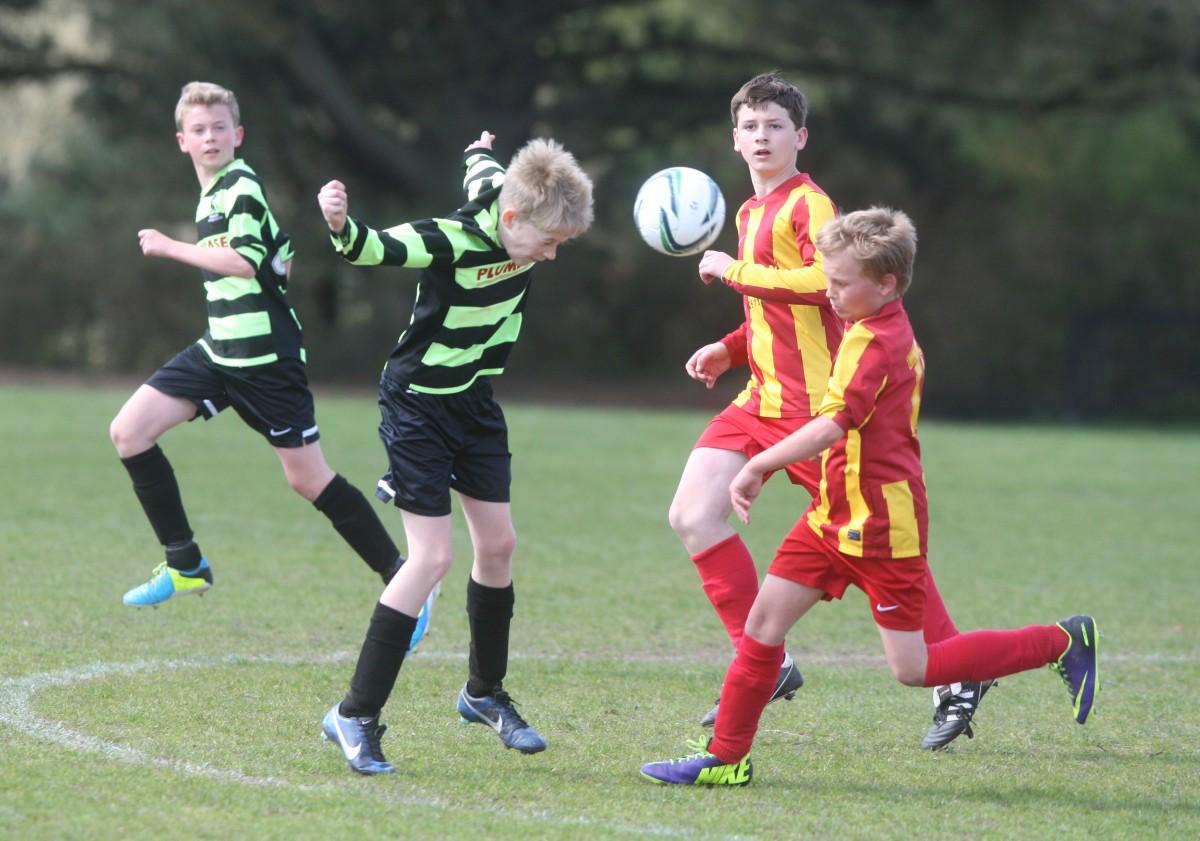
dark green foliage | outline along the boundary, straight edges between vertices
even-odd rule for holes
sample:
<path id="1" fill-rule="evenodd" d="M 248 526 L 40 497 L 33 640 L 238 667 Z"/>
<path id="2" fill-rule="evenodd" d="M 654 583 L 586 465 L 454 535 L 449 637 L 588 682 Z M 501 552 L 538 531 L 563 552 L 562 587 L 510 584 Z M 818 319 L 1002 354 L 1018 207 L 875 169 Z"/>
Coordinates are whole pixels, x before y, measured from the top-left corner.
<path id="1" fill-rule="evenodd" d="M 597 222 L 591 233 L 538 273 L 529 317 L 509 377 L 564 381 L 675 379 L 690 351 L 738 324 L 741 302 L 726 291 L 697 284 L 693 260 L 667 260 L 640 245 L 630 220 L 632 197 L 645 176 L 671 163 L 696 166 L 717 176 L 732 214 L 751 186 L 729 140 L 728 98 L 752 74 L 777 67 L 810 94 L 810 140 L 800 162 L 845 210 L 881 202 L 906 208 L 918 223 L 922 246 L 909 308 L 930 362 L 926 410 L 959 416 L 1196 418 L 1200 401 L 1194 333 L 1200 314 L 1200 239 L 1191 234 L 1200 178 L 1197 42 L 1200 10 L 1181 0 L 1130 4 L 1099 0 L 1044 4 L 737 2 L 624 2 L 459 2 L 400 4 L 153 0 L 131 15 L 125 3 L 88 3 L 97 37 L 112 45 L 105 61 L 75 62 L 25 41 L 0 17 L 0 81 L 51 77 L 69 67 L 89 82 L 77 104 L 85 128 L 68 137 L 68 156 L 9 186 L 0 200 L 0 229 L 10 278 L 0 289 L 0 363 L 145 371 L 200 332 L 202 305 L 195 271 L 142 258 L 135 244 L 139 227 L 186 230 L 197 186 L 173 142 L 171 112 L 181 84 L 196 77 L 221 82 L 238 92 L 247 133 L 243 153 L 265 178 L 274 211 L 299 244 L 292 294 L 307 331 L 313 375 L 370 380 L 408 318 L 413 274 L 348 270 L 328 249 L 314 194 L 329 177 L 348 182 L 354 212 L 378 226 L 448 211 L 459 202 L 457 153 L 484 128 L 495 131 L 502 159 L 532 135 L 553 134 L 577 154 L 597 181 Z M 717 247 L 734 249 L 732 222 Z"/>

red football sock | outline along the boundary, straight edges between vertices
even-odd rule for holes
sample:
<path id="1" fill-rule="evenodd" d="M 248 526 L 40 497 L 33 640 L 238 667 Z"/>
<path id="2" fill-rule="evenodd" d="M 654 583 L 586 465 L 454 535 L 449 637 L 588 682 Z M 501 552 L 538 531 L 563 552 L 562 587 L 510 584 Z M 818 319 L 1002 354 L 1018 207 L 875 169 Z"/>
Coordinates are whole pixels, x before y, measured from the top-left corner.
<path id="1" fill-rule="evenodd" d="M 758 575 L 752 557 L 739 535 L 735 534 L 693 556 L 692 560 L 700 575 L 703 589 L 726 628 L 735 650 L 739 644 L 749 612 L 758 592 Z"/>
<path id="2" fill-rule="evenodd" d="M 928 687 L 965 681 L 984 681 L 1036 668 L 1056 661 L 1066 648 L 1069 641 L 1064 631 L 1056 625 L 1037 625 L 1011 630 L 982 630 L 960 634 L 944 641 L 927 646 L 928 657 L 924 685 Z"/>
<path id="3" fill-rule="evenodd" d="M 774 690 L 784 655 L 784 645 L 768 646 L 743 633 L 736 655 L 729 668 L 723 685 L 718 715 L 709 751 L 727 764 L 736 763 L 748 754 L 758 727 L 760 717 Z"/>
<path id="4" fill-rule="evenodd" d="M 931 571 L 927 565 L 925 606 L 923 636 L 926 644 L 939 643 L 960 633 L 948 613 L 938 590 Z"/>

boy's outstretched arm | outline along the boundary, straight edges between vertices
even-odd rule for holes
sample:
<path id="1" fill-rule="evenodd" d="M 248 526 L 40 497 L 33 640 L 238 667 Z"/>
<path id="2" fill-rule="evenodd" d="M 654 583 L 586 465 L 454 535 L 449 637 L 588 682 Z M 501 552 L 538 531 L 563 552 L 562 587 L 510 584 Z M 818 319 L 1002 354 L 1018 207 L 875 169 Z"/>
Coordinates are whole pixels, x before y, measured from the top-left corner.
<path id="1" fill-rule="evenodd" d="M 454 248 L 440 230 L 438 220 L 426 220 L 398 225 L 385 230 L 376 230 L 348 215 L 348 192 L 344 184 L 337 180 L 330 180 L 318 192 L 318 203 L 332 236 L 334 247 L 348 261 L 357 265 L 394 265 L 416 267 L 425 267 L 439 261 L 453 261 L 455 256 Z"/>
<path id="2" fill-rule="evenodd" d="M 139 244 L 145 256 L 168 258 L 221 276 L 253 277 L 256 271 L 255 267 L 232 247 L 209 248 L 173 239 L 155 229 L 143 229 L 138 232 Z"/>
<path id="3" fill-rule="evenodd" d="M 746 463 L 730 484 L 730 497 L 735 512 L 744 523 L 749 523 L 749 509 L 761 490 L 764 475 L 792 463 L 813 458 L 834 444 L 845 435 L 845 430 L 829 417 L 819 416 L 785 438 L 752 458 Z"/>

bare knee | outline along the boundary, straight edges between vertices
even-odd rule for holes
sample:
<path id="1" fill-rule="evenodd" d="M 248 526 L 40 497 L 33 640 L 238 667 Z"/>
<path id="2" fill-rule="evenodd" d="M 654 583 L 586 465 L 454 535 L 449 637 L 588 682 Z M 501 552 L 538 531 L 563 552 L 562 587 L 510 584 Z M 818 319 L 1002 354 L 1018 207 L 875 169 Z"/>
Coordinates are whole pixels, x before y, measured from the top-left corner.
<path id="1" fill-rule="evenodd" d="M 125 438 L 125 433 L 123 428 L 119 422 L 120 418 L 118 414 L 110 423 L 109 431 L 110 439 L 116 449 L 120 451 Z"/>
<path id="2" fill-rule="evenodd" d="M 432 584 L 441 580 L 450 569 L 452 562 L 452 551 L 448 548 L 432 550 L 424 549 L 413 552 L 411 557 L 405 563 L 405 567 L 413 566 L 419 569 L 421 573 L 421 578 Z"/>
<path id="3" fill-rule="evenodd" d="M 709 506 L 695 503 L 689 504 L 673 501 L 668 512 L 668 518 L 671 528 L 688 549 L 694 553 L 710 545 L 723 534 L 722 530 L 726 527 L 724 518 L 713 512 Z"/>
<path id="4" fill-rule="evenodd" d="M 676 501 L 672 501 L 668 513 L 668 519 L 670 526 L 677 536 L 683 538 L 686 534 L 690 532 L 690 520 L 686 508 Z"/>
<path id="5" fill-rule="evenodd" d="M 764 608 L 756 602 L 747 618 L 744 629 L 744 633 L 761 643 L 770 646 L 778 645 L 783 643 L 790 628 Z"/>
<path id="6" fill-rule="evenodd" d="M 440 581 L 450 569 L 452 562 L 452 554 L 448 552 L 435 554 L 428 559 L 428 567 L 430 572 L 436 581 Z"/>
<path id="7" fill-rule="evenodd" d="M 510 529 L 489 536 L 486 541 L 482 541 L 475 548 L 477 560 L 483 564 L 491 566 L 510 565 L 516 549 L 517 541 L 515 530 Z"/>
<path id="8" fill-rule="evenodd" d="M 324 461 L 319 450 L 306 451 L 302 450 L 278 450 L 285 477 L 291 489 L 310 502 L 315 502 L 337 476 Z"/>
<path id="9" fill-rule="evenodd" d="M 287 473 L 286 477 L 290 488 L 309 502 L 314 502 L 328 484 L 327 480 L 323 483 L 306 475 L 298 475 Z"/>
<path id="10" fill-rule="evenodd" d="M 148 449 L 154 445 L 156 440 L 138 429 L 121 414 L 119 414 L 111 421 L 109 430 L 110 438 L 119 456 L 125 458 L 135 455 Z"/>
<path id="11" fill-rule="evenodd" d="M 506 530 L 491 535 L 485 540 L 481 540 L 474 546 L 474 559 L 475 573 L 486 580 L 508 579 L 511 575 L 512 561 L 516 547 L 516 531 Z"/>

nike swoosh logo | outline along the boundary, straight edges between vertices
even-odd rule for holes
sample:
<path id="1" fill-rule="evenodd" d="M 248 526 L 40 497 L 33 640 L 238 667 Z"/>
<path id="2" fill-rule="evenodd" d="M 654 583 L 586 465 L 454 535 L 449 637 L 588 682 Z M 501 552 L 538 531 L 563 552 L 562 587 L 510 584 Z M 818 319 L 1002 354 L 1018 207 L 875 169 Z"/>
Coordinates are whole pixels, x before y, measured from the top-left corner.
<path id="1" fill-rule="evenodd" d="M 882 605 L 877 603 L 876 606 L 876 612 L 889 612 L 895 610 L 900 606 L 898 604 L 894 604 L 886 607 Z"/>
<path id="2" fill-rule="evenodd" d="M 283 435 L 292 430 L 292 427 L 288 427 L 281 430 L 276 430 L 272 428 L 269 429 L 269 435 L 273 437 L 277 437 Z"/>
<path id="3" fill-rule="evenodd" d="M 358 758 L 362 747 L 361 743 L 353 746 L 349 745 L 343 733 L 339 722 L 335 722 L 335 728 L 339 741 L 348 760 L 352 761 Z"/>

